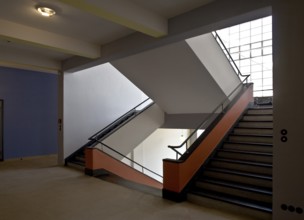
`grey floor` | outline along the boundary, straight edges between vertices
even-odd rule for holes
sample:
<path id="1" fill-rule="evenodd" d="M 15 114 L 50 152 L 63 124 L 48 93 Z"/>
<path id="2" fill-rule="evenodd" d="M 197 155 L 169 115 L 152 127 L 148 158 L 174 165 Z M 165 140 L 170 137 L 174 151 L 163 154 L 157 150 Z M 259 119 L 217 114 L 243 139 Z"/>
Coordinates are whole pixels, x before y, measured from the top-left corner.
<path id="1" fill-rule="evenodd" d="M 49 157 L 0 162 L 0 219 L 3 220 L 70 220 L 121 219 L 126 220 L 130 219 L 134 220 L 141 219 L 149 220 L 156 219 L 173 220 L 184 219 L 229 220 L 247 220 L 250 218 L 246 218 L 189 203 L 190 202 L 176 203 L 162 199 L 160 196 L 135 190 L 88 176 L 77 170 L 56 165 L 56 157 L 50 155 Z"/>

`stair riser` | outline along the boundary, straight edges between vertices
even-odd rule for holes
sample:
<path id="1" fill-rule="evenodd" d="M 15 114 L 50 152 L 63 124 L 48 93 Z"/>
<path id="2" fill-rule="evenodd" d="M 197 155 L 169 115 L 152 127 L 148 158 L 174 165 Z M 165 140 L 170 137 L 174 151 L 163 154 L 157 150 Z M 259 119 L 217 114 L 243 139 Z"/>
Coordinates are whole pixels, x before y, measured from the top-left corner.
<path id="1" fill-rule="evenodd" d="M 258 116 L 254 115 L 256 116 L 251 115 L 249 116 L 250 115 L 247 115 L 243 116 L 242 120 L 245 121 L 273 121 L 273 116 L 269 115 L 270 116 L 261 116 L 263 115 Z"/>
<path id="2" fill-rule="evenodd" d="M 238 175 L 230 174 L 223 173 L 210 171 L 207 170 L 203 172 L 206 177 L 211 177 L 211 178 L 229 181 L 233 182 L 247 184 L 262 187 L 268 188 L 272 188 L 272 181 L 268 180 L 243 176 Z"/>
<path id="3" fill-rule="evenodd" d="M 226 143 L 223 145 L 223 149 L 225 149 L 240 150 L 244 151 L 259 152 L 272 153 L 273 150 L 272 147 L 260 145 L 260 146 L 251 145 L 237 144 L 230 144 Z"/>
<path id="4" fill-rule="evenodd" d="M 250 154 L 236 153 L 227 152 L 219 151 L 216 155 L 216 157 L 221 158 L 228 159 L 241 160 L 245 161 L 258 162 L 272 164 L 272 158 L 271 156 L 257 155 Z"/>
<path id="5" fill-rule="evenodd" d="M 254 192 L 238 189 L 233 188 L 219 185 L 205 182 L 198 181 L 196 184 L 197 187 L 207 190 L 223 193 L 234 196 L 238 196 L 242 198 L 255 200 L 255 201 L 271 203 L 272 201 L 272 196 Z"/>
<path id="6" fill-rule="evenodd" d="M 271 176 L 272 174 L 272 168 L 270 167 L 266 167 L 256 166 L 241 164 L 233 163 L 218 161 L 213 161 L 210 163 L 210 167 L 221 168 L 222 168 L 239 171 L 243 171 L 251 173 L 259 174 L 263 174 Z"/>
<path id="7" fill-rule="evenodd" d="M 269 144 L 273 143 L 273 139 L 272 137 L 268 137 L 252 136 L 229 136 L 228 139 L 230 141 L 238 142 L 253 143 L 269 143 Z"/>
<path id="8" fill-rule="evenodd" d="M 238 123 L 238 127 L 253 128 L 273 128 L 273 122 L 244 122 L 242 121 Z"/>
<path id="9" fill-rule="evenodd" d="M 269 114 L 273 114 L 273 109 L 249 109 L 247 112 L 247 114 L 252 114 L 259 115 L 263 114 L 261 115 Z"/>
<path id="10" fill-rule="evenodd" d="M 273 129 L 252 129 L 240 128 L 236 128 L 233 130 L 233 134 L 245 134 L 266 135 L 273 135 Z"/>

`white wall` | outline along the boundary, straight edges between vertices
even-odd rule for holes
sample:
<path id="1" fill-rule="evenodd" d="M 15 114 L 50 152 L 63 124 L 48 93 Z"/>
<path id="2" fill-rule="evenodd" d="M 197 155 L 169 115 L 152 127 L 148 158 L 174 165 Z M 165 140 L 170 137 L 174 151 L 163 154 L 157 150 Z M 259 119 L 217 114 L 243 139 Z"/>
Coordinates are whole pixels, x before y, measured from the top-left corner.
<path id="1" fill-rule="evenodd" d="M 185 41 L 182 41 L 177 43 L 171 44 L 131 56 L 116 60 L 111 63 L 159 105 L 166 113 L 171 114 L 208 113 L 212 112 L 217 105 L 226 97 L 221 89 L 213 78 Z"/>
<path id="2" fill-rule="evenodd" d="M 149 169 L 163 176 L 163 164 L 162 159 L 167 158 L 176 159 L 176 153 L 167 146 L 170 145 L 180 145 L 189 135 L 189 129 L 158 129 L 154 132 L 146 139 L 135 148 L 133 152 L 133 159 L 140 164 Z M 160 181 L 163 181 L 161 179 L 151 173 L 147 172 L 147 174 Z M 135 168 L 138 167 L 134 166 Z"/>
<path id="3" fill-rule="evenodd" d="M 191 38 L 186 40 L 186 41 L 191 48 L 204 65 L 214 79 L 227 97 L 241 82 L 239 78 L 236 74 L 233 68 L 229 62 L 226 56 L 216 41 L 211 33 L 206 34 Z"/>
<path id="4" fill-rule="evenodd" d="M 100 130 L 138 104 L 146 98 L 146 95 L 144 94 L 126 78 L 110 64 L 108 63 L 103 65 L 94 67 L 89 69 L 73 73 L 64 73 L 64 117 L 63 121 L 64 133 L 64 157 L 68 156 L 87 142 L 87 139 L 96 132 Z"/>

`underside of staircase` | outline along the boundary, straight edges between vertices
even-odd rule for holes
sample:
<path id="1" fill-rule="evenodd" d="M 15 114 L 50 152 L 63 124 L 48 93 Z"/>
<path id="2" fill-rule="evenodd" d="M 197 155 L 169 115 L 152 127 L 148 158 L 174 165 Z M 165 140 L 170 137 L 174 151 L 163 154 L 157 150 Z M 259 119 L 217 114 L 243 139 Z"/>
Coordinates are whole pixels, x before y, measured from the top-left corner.
<path id="1" fill-rule="evenodd" d="M 225 140 L 208 161 L 206 165 L 200 170 L 188 194 L 188 201 L 194 198 L 201 197 L 211 200 L 215 200 L 243 207 L 246 209 L 262 212 L 271 216 L 272 210 L 272 166 L 273 120 L 273 111 L 271 106 L 267 107 L 261 107 L 257 106 L 252 108 L 248 109 L 229 134 Z"/>

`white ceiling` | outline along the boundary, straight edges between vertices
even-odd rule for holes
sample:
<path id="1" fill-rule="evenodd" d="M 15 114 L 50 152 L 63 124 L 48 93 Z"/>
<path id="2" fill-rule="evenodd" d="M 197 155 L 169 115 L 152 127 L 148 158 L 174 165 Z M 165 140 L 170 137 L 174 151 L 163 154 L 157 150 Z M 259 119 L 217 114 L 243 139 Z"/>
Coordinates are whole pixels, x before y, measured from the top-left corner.
<path id="1" fill-rule="evenodd" d="M 37 70 L 46 72 L 73 71 L 86 68 L 168 44 L 173 43 L 218 29 L 271 14 L 271 0 L 249 0 L 245 1 L 235 0 L 0 0 L 0 65 L 5 66 Z M 57 14 L 51 18 L 42 17 L 35 9 L 37 5 L 49 6 L 55 9 Z"/>
<path id="2" fill-rule="evenodd" d="M 100 48 L 105 45 L 116 40 L 126 37 L 133 33 L 139 32 L 152 38 L 155 38 L 167 35 L 168 19 L 184 13 L 207 4 L 215 0 L 110 0 L 5 0 L 0 0 L 0 65 L 25 68 L 30 69 L 36 69 L 48 72 L 56 72 L 60 70 L 63 61 L 74 56 L 97 59 L 100 53 Z M 38 5 L 45 5 L 50 6 L 56 10 L 57 14 L 49 18 L 43 17 L 34 9 Z M 86 6 L 93 8 L 88 10 Z"/>

